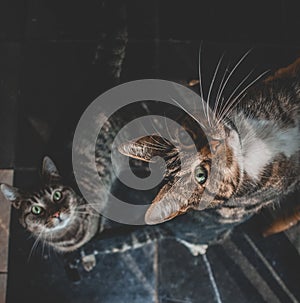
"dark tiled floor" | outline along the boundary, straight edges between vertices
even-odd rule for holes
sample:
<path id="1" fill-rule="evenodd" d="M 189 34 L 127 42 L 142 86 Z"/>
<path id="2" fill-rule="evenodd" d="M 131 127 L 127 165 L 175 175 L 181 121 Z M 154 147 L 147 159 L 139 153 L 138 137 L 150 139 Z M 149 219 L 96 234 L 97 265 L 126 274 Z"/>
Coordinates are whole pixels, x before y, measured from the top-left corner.
<path id="1" fill-rule="evenodd" d="M 266 238 L 262 238 L 259 232 L 269 219 L 268 213 L 262 214 L 237 228 L 224 242 L 210 247 L 205 255 L 193 256 L 187 247 L 174 240 L 162 239 L 140 248 L 121 253 L 98 255 L 96 268 L 90 273 L 84 272 L 80 265 L 78 269 L 81 280 L 75 283 L 70 281 L 64 267 L 63 258 L 40 244 L 36 250 L 31 251 L 34 241 L 19 225 L 13 211 L 11 231 L 9 273 L 8 288 L 8 302 L 20 302 L 24 300 L 34 302 L 38 302 L 42 296 L 45 302 L 69 302 L 175 302 L 297 302 L 300 298 L 297 276 L 300 269 L 297 242 L 300 229 L 299 225 L 289 230 L 290 237 L 283 233 Z M 33 183 L 37 183 L 38 176 L 36 170 L 16 170 L 15 177 L 16 186 L 30 187 Z M 109 240 L 102 239 L 101 243 L 94 242 L 94 247 L 103 249 L 109 246 Z"/>
<path id="2" fill-rule="evenodd" d="M 271 217 L 266 211 L 240 227 L 223 243 L 210 247 L 205 255 L 193 256 L 186 247 L 174 240 L 160 240 L 141 248 L 120 254 L 99 255 L 96 269 L 89 274 L 78 268 L 82 279 L 77 284 L 70 281 L 65 271 L 63 259 L 52 251 L 40 246 L 29 256 L 34 241 L 18 224 L 15 212 L 12 212 L 11 228 L 8 291 L 8 302 L 38 302 L 42 299 L 46 302 L 169 302 L 300 302 L 300 291 L 297 283 L 300 269 L 299 225 L 284 233 L 264 239 L 260 236 L 261 228 Z M 87 104 L 113 84 L 108 80 L 96 54 L 104 31 L 119 18 L 115 8 L 120 5 L 114 1 L 94 1 L 84 4 L 80 1 L 30 1 L 5 1 L 1 2 L 0 55 L 0 100 L 1 104 L 0 121 L 0 168 L 16 168 L 15 181 L 16 186 L 27 187 L 38 183 L 37 170 L 44 155 L 48 154 L 54 158 L 65 175 L 70 169 L 70 146 L 73 129 L 80 114 Z M 231 68 L 247 50 L 253 47 L 252 52 L 238 69 L 238 77 L 233 78 L 229 91 L 254 67 L 254 78 L 267 69 L 274 69 L 292 62 L 300 53 L 298 8 L 296 2 L 274 1 L 268 4 L 255 1 L 244 5 L 237 1 L 225 3 L 191 1 L 187 3 L 168 1 L 134 1 L 127 2 L 127 19 L 129 39 L 121 76 L 122 82 L 143 78 L 159 78 L 184 81 L 198 77 L 198 53 L 200 41 L 204 40 L 202 51 L 202 71 L 206 92 L 219 57 L 225 52 L 224 65 L 230 63 Z M 0 274 L 0 287 L 6 284 L 4 276 Z M 294 199 L 298 200 L 299 192 Z"/>

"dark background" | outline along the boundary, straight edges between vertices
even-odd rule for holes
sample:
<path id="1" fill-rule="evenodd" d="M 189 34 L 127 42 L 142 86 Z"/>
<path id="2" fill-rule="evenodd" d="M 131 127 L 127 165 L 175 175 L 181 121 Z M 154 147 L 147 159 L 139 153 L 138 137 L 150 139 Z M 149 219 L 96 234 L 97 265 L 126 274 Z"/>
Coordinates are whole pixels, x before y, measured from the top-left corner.
<path id="1" fill-rule="evenodd" d="M 267 69 L 273 70 L 291 63 L 300 53 L 300 17 L 298 1 L 138 1 L 112 1 L 106 0 L 73 1 L 3 0 L 0 4 L 0 160 L 1 168 L 15 168 L 15 186 L 25 187 L 37 183 L 37 173 L 42 157 L 46 154 L 51 155 L 65 175 L 70 169 L 69 147 L 72 130 L 81 111 L 100 94 L 117 83 L 146 78 L 158 78 L 185 82 L 198 77 L 198 63 L 199 47 L 202 41 L 203 76 L 208 86 L 213 71 L 221 55 L 225 52 L 225 61 L 232 67 L 247 50 L 253 49 L 238 71 L 241 76 L 255 68 L 254 76 Z M 13 211 L 11 232 L 8 291 L 8 302 L 175 302 L 217 302 L 216 294 L 208 274 L 207 262 L 201 257 L 192 257 L 185 247 L 173 241 L 162 241 L 128 253 L 103 256 L 93 273 L 82 273 L 83 277 L 80 283 L 76 285 L 69 281 L 64 271 L 61 258 L 53 253 L 50 257 L 40 249 L 31 259 L 27 261 L 32 242 L 18 225 Z M 259 226 L 265 224 L 272 216 L 265 212 L 237 229 L 227 241 L 208 250 L 207 256 L 218 287 L 222 302 L 295 302 L 300 299 L 299 281 L 299 225 L 287 232 L 264 239 L 260 235 Z M 128 42 L 119 80 L 111 77 L 106 62 L 110 58 L 109 37 L 120 22 L 127 28 Z M 297 194 L 289 200 L 299 199 Z"/>

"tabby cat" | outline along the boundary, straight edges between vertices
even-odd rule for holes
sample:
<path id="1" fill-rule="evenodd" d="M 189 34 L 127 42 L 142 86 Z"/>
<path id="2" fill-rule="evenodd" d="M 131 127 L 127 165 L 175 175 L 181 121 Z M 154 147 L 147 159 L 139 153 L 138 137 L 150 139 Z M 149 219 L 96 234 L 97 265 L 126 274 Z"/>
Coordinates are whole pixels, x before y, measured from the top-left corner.
<path id="1" fill-rule="evenodd" d="M 192 209 L 197 210 L 214 209 L 222 222 L 240 222 L 267 205 L 278 201 L 283 196 L 295 190 L 299 184 L 300 176 L 300 57 L 294 64 L 279 70 L 276 74 L 251 88 L 246 93 L 236 104 L 230 100 L 224 107 L 219 108 L 217 103 L 209 121 L 201 121 L 210 142 L 204 144 L 198 151 L 198 155 L 178 170 L 178 156 L 180 151 L 157 135 L 146 136 L 121 145 L 119 149 L 123 154 L 149 162 L 151 158 L 158 155 L 164 157 L 167 163 L 166 177 L 169 181 L 162 188 L 147 211 L 145 219 L 148 224 L 155 224 L 164 222 Z M 187 182 L 197 183 L 197 188 L 188 199 L 183 199 L 181 193 L 187 190 Z M 214 178 L 210 178 L 211 163 L 217 163 L 218 182 L 214 183 Z M 179 188 L 177 194 L 167 195 L 175 182 Z M 206 201 L 207 197 L 203 197 L 204 189 L 213 194 L 213 197 L 208 195 L 211 201 Z M 161 147 L 166 147 L 158 152 L 154 142 L 159 142 Z M 202 135 L 195 133 L 196 141 L 202 141 Z"/>
<path id="2" fill-rule="evenodd" d="M 1 184 L 1 190 L 4 195 L 19 212 L 19 220 L 22 226 L 34 235 L 38 239 L 54 247 L 57 251 L 66 252 L 75 250 L 87 242 L 94 236 L 98 229 L 99 215 L 79 196 L 74 191 L 71 187 L 63 185 L 58 170 L 50 158 L 45 157 L 43 162 L 42 175 L 45 182 L 45 186 L 37 192 L 29 193 L 5 184 Z"/>

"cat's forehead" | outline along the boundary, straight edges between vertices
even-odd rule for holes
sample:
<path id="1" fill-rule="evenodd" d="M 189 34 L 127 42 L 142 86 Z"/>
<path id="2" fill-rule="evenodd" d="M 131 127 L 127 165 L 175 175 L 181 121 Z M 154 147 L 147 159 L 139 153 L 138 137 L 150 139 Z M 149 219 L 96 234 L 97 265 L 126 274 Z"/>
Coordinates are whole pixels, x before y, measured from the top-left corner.
<path id="1" fill-rule="evenodd" d="M 32 202 L 39 203 L 44 201 L 45 202 L 50 199 L 51 199 L 53 194 L 56 190 L 60 190 L 61 191 L 64 189 L 63 186 L 57 185 L 47 185 L 40 189 L 32 192 L 29 198 Z"/>

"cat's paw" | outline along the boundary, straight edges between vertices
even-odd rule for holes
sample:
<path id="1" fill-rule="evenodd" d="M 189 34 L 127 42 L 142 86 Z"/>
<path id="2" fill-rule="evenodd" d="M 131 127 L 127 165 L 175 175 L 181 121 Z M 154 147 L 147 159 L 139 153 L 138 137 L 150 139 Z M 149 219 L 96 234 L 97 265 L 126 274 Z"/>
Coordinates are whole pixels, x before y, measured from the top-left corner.
<path id="1" fill-rule="evenodd" d="M 92 270 L 96 265 L 96 258 L 94 254 L 90 254 L 88 255 L 82 256 L 82 265 L 84 269 L 88 272 Z"/>

